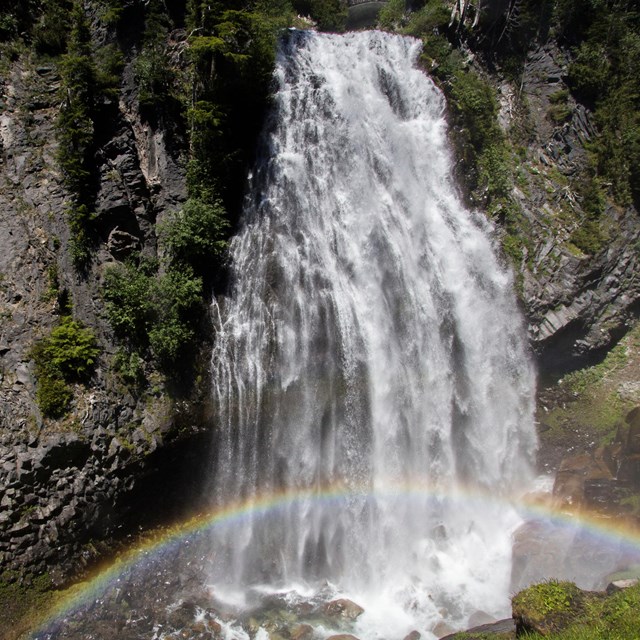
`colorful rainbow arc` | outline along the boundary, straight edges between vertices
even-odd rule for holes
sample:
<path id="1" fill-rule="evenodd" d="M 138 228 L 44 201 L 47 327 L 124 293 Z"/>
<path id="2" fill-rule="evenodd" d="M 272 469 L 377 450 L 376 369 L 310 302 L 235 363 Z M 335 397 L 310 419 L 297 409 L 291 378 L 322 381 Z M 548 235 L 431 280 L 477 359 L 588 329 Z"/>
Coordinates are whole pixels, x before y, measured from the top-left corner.
<path id="1" fill-rule="evenodd" d="M 223 525 L 232 526 L 239 523 L 248 515 L 261 517 L 291 504 L 309 500 L 335 502 L 356 498 L 429 499 L 458 503 L 464 501 L 481 504 L 514 508 L 524 519 L 543 519 L 553 524 L 581 530 L 610 543 L 625 544 L 636 550 L 640 550 L 640 530 L 629 525 L 586 512 L 572 513 L 557 509 L 543 502 L 492 495 L 473 489 L 458 486 L 450 490 L 432 489 L 421 483 L 398 485 L 383 491 L 360 491 L 338 485 L 321 489 L 282 492 L 257 496 L 243 502 L 231 503 L 222 508 L 194 516 L 184 522 L 165 529 L 157 536 L 131 549 L 105 569 L 98 571 L 96 575 L 87 581 L 69 590 L 70 594 L 57 603 L 41 620 L 35 635 L 43 633 L 56 621 L 78 610 L 83 606 L 102 596 L 116 581 L 142 561 L 190 538 Z"/>

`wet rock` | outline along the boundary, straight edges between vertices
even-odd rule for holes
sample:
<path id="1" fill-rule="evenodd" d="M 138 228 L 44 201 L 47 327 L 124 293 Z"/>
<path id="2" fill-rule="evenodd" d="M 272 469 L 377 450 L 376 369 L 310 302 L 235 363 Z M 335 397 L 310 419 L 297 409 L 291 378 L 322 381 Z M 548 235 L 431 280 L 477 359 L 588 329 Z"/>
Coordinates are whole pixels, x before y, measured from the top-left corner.
<path id="1" fill-rule="evenodd" d="M 308 624 L 298 624 L 290 630 L 289 635 L 292 640 L 309 640 L 313 635 L 313 627 Z"/>
<path id="2" fill-rule="evenodd" d="M 325 604 L 323 608 L 325 615 L 332 617 L 340 617 L 349 620 L 355 620 L 365 611 L 362 607 L 348 599 L 337 599 Z"/>
<path id="3" fill-rule="evenodd" d="M 466 640 L 473 640 L 476 638 L 486 640 L 488 637 L 495 636 L 497 640 L 506 640 L 511 638 L 516 639 L 516 625 L 513 618 L 509 618 L 498 621 L 473 627 L 464 632 Z M 459 636 L 461 632 L 455 632 L 442 637 L 438 636 L 440 640 L 456 640 Z"/>
<path id="4" fill-rule="evenodd" d="M 628 579 L 617 580 L 612 582 L 607 585 L 606 589 L 606 593 L 609 595 L 637 585 L 640 581 L 638 578 L 632 578 Z"/>
<path id="5" fill-rule="evenodd" d="M 601 459 L 596 459 L 592 454 L 587 453 L 565 458 L 561 463 L 556 475 L 553 490 L 553 496 L 562 505 L 576 505 L 587 504 L 598 495 L 597 487 L 609 486 L 612 479 L 611 472 Z M 591 487 L 591 494 L 586 487 Z M 596 506 L 593 502 L 589 506 Z"/>
<path id="6" fill-rule="evenodd" d="M 441 620 L 434 626 L 433 631 L 434 635 L 438 638 L 450 638 L 456 636 L 455 630 L 452 626 L 445 622 L 446 621 Z"/>
<path id="7" fill-rule="evenodd" d="M 495 622 L 495 618 L 492 616 L 481 610 L 478 610 L 471 614 L 468 621 L 468 625 L 473 628 L 492 624 Z"/>
<path id="8" fill-rule="evenodd" d="M 625 420 L 628 425 L 628 432 L 626 442 L 626 447 L 624 451 L 624 455 L 635 455 L 640 454 L 640 407 L 635 407 L 626 415 Z"/>
<path id="9" fill-rule="evenodd" d="M 338 634 L 330 636 L 325 640 L 358 640 L 360 639 L 355 636 L 350 634 Z"/>

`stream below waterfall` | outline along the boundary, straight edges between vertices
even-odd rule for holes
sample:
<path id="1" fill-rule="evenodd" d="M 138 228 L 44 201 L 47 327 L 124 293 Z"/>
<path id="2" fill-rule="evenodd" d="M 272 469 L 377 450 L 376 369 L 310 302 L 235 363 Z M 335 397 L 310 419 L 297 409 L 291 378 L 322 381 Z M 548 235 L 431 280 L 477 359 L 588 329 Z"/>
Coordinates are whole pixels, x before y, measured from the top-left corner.
<path id="1" fill-rule="evenodd" d="M 231 277 L 228 295 L 214 304 L 216 337 L 211 364 L 216 435 L 211 455 L 211 514 L 192 521 L 91 583 L 77 602 L 68 603 L 35 638 L 317 640 L 348 632 L 364 640 L 401 640 L 415 630 L 426 640 L 510 614 L 510 595 L 536 572 L 521 565 L 514 583 L 512 561 L 514 532 L 533 516 L 517 499 L 533 488 L 535 377 L 509 271 L 501 260 L 491 225 L 480 215 L 463 208 L 453 181 L 442 94 L 416 64 L 421 45 L 414 39 L 374 31 L 334 35 L 292 30 L 282 38 L 275 73 L 277 89 L 248 188 L 242 225 L 231 245 Z M 620 549 L 602 559 L 601 573 L 618 566 Z M 562 555 L 575 550 L 579 534 L 568 529 Z M 582 560 L 592 552 L 586 536 Z"/>

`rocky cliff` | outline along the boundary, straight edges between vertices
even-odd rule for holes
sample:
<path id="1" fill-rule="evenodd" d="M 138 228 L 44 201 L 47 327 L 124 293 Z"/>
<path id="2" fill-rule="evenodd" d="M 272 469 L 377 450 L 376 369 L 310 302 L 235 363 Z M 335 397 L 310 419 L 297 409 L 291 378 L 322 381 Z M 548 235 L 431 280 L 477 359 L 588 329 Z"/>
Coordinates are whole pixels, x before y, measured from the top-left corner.
<path id="1" fill-rule="evenodd" d="M 140 392 L 127 385 L 113 367 L 117 345 L 106 318 L 102 287 L 105 269 L 137 252 L 152 258 L 157 255 L 156 223 L 185 200 L 184 140 L 167 144 L 167 131 L 140 118 L 131 57 L 124 70 L 119 96 L 107 107 L 108 119 L 100 123 L 99 140 L 94 156 L 98 184 L 94 215 L 98 236 L 88 269 L 81 273 L 72 265 L 70 232 L 66 214 L 72 196 L 65 187 L 57 160 L 58 137 L 55 124 L 61 106 L 59 59 L 44 60 L 26 50 L 9 60 L 3 52 L 0 174 L 0 364 L 0 568 L 6 578 L 27 571 L 37 574 L 64 568 L 51 576 L 58 581 L 94 556 L 97 542 L 128 530 L 141 519 L 163 517 L 182 506 L 183 494 L 195 494 L 208 440 L 204 428 L 204 403 L 185 394 L 170 393 L 163 378 L 156 372 L 154 387 Z M 93 330 L 101 353 L 89 384 L 74 384 L 71 411 L 59 420 L 44 417 L 36 400 L 37 383 L 31 349 L 58 322 L 61 304 L 70 307 L 74 318 Z"/>

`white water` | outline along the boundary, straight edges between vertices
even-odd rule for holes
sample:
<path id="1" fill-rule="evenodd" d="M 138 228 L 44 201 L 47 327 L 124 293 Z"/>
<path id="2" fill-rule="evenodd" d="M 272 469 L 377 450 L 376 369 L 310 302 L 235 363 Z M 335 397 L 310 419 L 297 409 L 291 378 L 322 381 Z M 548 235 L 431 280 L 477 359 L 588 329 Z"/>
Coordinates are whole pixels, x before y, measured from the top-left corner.
<path id="1" fill-rule="evenodd" d="M 267 517 L 249 514 L 243 527 L 216 536 L 212 582 L 230 594 L 254 587 L 314 589 L 328 582 L 336 593 L 347 594 L 367 609 L 355 628 L 360 637 L 394 638 L 416 628 L 427 638 L 440 619 L 461 628 L 478 608 L 494 616 L 508 614 L 511 532 L 520 521 L 503 499 L 529 484 L 535 440 L 532 418 L 534 379 L 509 273 L 496 257 L 488 223 L 462 207 L 452 182 L 442 97 L 428 77 L 414 67 L 420 44 L 411 39 L 374 32 L 332 35 L 292 31 L 279 51 L 276 74 L 279 89 L 246 206 L 242 228 L 232 243 L 232 285 L 229 298 L 220 303 L 218 335 L 211 361 L 220 432 L 212 481 L 218 505 L 267 493 L 311 491 L 312 495 L 287 502 Z M 470 499 L 469 487 L 494 497 L 495 501 Z M 349 497 L 330 498 L 328 488 L 338 485 Z"/>

